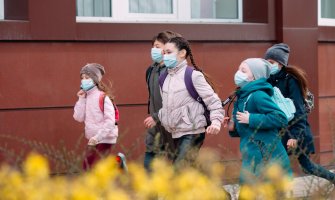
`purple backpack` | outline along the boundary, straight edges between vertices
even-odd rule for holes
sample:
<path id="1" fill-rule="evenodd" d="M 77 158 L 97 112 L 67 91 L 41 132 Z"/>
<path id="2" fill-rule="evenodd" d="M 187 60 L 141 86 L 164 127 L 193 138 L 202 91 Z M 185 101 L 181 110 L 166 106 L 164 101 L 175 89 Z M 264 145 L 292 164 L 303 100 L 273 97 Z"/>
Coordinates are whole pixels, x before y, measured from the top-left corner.
<path id="1" fill-rule="evenodd" d="M 206 119 L 207 125 L 208 126 L 212 125 L 211 124 L 210 117 L 210 112 L 205 104 L 203 100 L 199 95 L 194 86 L 192 79 L 192 74 L 195 69 L 193 67 L 189 66 L 188 65 L 185 71 L 184 79 L 186 87 L 189 93 L 192 97 L 194 99 L 198 102 L 203 105 L 205 111 L 204 115 Z M 162 89 L 165 80 L 168 74 L 167 70 L 159 76 L 159 84 Z"/>

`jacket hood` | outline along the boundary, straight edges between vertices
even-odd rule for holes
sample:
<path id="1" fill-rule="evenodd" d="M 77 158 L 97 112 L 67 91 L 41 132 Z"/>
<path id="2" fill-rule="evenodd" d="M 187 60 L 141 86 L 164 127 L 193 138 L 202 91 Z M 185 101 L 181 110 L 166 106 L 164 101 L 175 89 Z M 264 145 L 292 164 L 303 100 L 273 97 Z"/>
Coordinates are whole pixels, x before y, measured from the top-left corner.
<path id="1" fill-rule="evenodd" d="M 273 88 L 271 84 L 269 84 L 265 78 L 261 78 L 261 79 L 256 80 L 249 83 L 236 92 L 237 96 L 241 98 L 242 98 L 249 95 L 251 93 L 260 90 L 265 92 L 270 96 L 272 96 L 274 92 L 273 93 Z"/>

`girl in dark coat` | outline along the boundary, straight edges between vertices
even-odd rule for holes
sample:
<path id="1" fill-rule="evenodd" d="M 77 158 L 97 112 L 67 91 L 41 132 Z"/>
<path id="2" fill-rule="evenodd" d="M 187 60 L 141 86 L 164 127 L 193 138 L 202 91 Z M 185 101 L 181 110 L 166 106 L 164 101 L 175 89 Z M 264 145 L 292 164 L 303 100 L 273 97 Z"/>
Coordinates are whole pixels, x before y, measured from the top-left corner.
<path id="1" fill-rule="evenodd" d="M 265 58 L 274 65 L 271 70 L 271 75 L 268 80 L 271 85 L 279 88 L 285 98 L 286 97 L 292 99 L 296 108 L 296 111 L 294 119 L 290 121 L 286 132 L 282 137 L 282 142 L 286 150 L 289 154 L 293 153 L 297 158 L 301 167 L 305 173 L 310 174 L 327 179 L 334 184 L 335 182 L 335 175 L 321 166 L 311 161 L 309 156 L 315 152 L 313 137 L 307 118 L 307 114 L 305 106 L 305 100 L 307 93 L 307 80 L 305 72 L 299 68 L 291 66 L 288 67 L 288 61 L 290 50 L 288 44 L 281 43 L 273 46 L 268 49 L 265 55 Z"/>

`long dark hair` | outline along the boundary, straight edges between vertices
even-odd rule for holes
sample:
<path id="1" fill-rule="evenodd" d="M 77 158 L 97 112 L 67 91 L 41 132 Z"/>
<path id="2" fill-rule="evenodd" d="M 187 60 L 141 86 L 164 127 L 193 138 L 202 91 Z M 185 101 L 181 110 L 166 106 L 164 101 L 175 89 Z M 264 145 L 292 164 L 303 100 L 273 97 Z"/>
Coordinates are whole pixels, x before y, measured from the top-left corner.
<path id="1" fill-rule="evenodd" d="M 294 77 L 299 83 L 303 97 L 306 98 L 308 89 L 308 84 L 307 75 L 305 71 L 301 68 L 296 66 L 289 65 L 288 67 L 285 67 L 286 72 L 290 75 Z"/>
<path id="2" fill-rule="evenodd" d="M 207 82 L 212 88 L 214 91 L 215 93 L 216 91 L 216 86 L 211 79 L 209 75 L 204 72 L 200 67 L 196 65 L 189 42 L 184 38 L 182 37 L 174 37 L 169 40 L 168 43 L 172 43 L 175 44 L 175 45 L 179 51 L 183 50 L 184 48 L 186 51 L 186 60 L 189 56 L 192 66 L 193 66 L 195 70 L 202 72 Z"/>

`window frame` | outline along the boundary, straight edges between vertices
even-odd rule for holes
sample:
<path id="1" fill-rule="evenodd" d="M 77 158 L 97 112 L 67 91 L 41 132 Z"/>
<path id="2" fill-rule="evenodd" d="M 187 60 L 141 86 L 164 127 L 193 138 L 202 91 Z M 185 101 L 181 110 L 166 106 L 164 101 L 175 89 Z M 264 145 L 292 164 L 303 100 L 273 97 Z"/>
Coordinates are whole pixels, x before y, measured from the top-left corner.
<path id="1" fill-rule="evenodd" d="M 318 25 L 321 26 L 335 26 L 335 17 L 334 19 L 330 18 L 322 18 L 321 7 L 321 0 L 318 0 Z"/>
<path id="2" fill-rule="evenodd" d="M 4 16 L 5 18 L 4 13 L 4 0 L 0 0 L 0 20 L 4 20 Z"/>
<path id="3" fill-rule="evenodd" d="M 112 17 L 94 17 L 80 16 L 76 16 L 76 22 L 101 23 L 111 23 L 109 22 L 118 23 L 154 23 L 163 23 L 180 24 L 185 23 L 190 24 L 209 23 L 239 23 L 243 22 L 243 0 L 238 0 L 238 19 L 206 19 L 202 18 L 198 19 L 191 18 L 191 0 L 173 0 L 173 14 L 158 14 L 154 13 L 150 14 L 144 13 L 129 13 L 129 0 L 112 0 Z M 184 9 L 188 7 L 190 9 Z"/>

